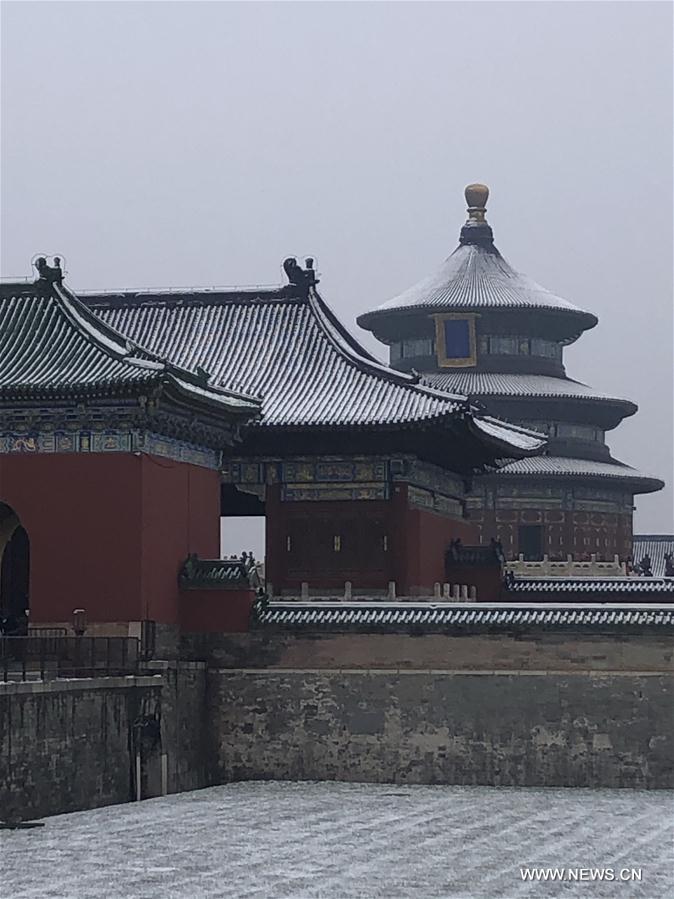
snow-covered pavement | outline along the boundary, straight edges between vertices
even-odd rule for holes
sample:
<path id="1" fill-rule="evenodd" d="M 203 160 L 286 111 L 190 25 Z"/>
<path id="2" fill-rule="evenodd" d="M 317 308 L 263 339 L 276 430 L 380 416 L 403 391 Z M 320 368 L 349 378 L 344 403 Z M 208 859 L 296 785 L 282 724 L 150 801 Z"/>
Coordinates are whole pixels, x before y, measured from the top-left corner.
<path id="1" fill-rule="evenodd" d="M 506 788 L 259 782 L 235 784 L 153 800 L 49 818 L 42 829 L 0 832 L 0 899 L 152 899 L 295 899 L 369 897 L 426 899 L 519 897 L 654 898 L 674 896 L 673 793 L 570 789 L 510 789 Z M 526 866 L 614 869 L 615 881 L 524 883 L 519 868 Z M 642 881 L 620 882 L 622 868 L 641 868 Z"/>

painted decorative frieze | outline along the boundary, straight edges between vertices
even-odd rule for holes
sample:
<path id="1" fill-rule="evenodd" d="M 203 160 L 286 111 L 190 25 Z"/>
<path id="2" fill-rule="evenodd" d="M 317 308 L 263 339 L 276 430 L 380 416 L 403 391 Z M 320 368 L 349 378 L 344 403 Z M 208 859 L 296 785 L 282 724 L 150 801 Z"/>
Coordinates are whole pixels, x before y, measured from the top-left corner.
<path id="1" fill-rule="evenodd" d="M 88 431 L 51 431 L 25 435 L 9 434 L 0 434 L 0 454 L 83 454 L 140 452 L 213 469 L 219 468 L 220 458 L 219 451 L 206 449 L 186 442 L 145 431 Z"/>
<path id="2" fill-rule="evenodd" d="M 338 486 L 308 486 L 300 484 L 287 484 L 282 487 L 281 497 L 283 501 L 343 501 L 366 500 L 386 500 L 390 497 L 388 484 L 346 484 Z"/>

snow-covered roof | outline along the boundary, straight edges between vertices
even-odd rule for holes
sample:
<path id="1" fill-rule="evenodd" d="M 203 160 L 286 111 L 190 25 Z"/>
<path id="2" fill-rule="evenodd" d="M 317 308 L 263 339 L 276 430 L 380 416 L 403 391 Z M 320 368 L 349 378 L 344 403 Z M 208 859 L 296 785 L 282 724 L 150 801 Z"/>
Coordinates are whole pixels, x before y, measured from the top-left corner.
<path id="1" fill-rule="evenodd" d="M 384 602 L 378 603 L 356 602 L 272 602 L 257 609 L 258 625 L 294 630 L 323 631 L 386 629 L 395 630 L 415 629 L 453 631 L 464 633 L 499 630 L 504 631 L 540 629 L 551 630 L 612 630 L 625 631 L 647 627 L 674 633 L 674 605 L 594 604 L 484 604 Z M 554 578 L 555 584 L 564 579 Z"/>
<path id="2" fill-rule="evenodd" d="M 511 308 L 552 310 L 566 312 L 578 318 L 581 329 L 589 328 L 597 323 L 596 317 L 544 288 L 527 276 L 515 271 L 493 245 L 461 244 L 437 270 L 400 294 L 359 318 L 359 324 L 367 328 L 371 316 L 392 310 L 426 309 L 430 311 L 474 310 Z"/>
<path id="3" fill-rule="evenodd" d="M 428 372 L 423 374 L 422 381 L 438 389 L 462 394 L 469 397 L 496 396 L 517 398 L 524 397 L 568 398 L 620 404 L 624 409 L 623 414 L 631 414 L 637 410 L 637 406 L 627 400 L 603 394 L 580 382 L 568 378 L 539 374 L 449 370 L 441 372 Z"/>
<path id="4" fill-rule="evenodd" d="M 526 459 L 521 459 L 510 463 L 501 468 L 496 476 L 518 476 L 529 477 L 534 476 L 565 477 L 581 477 L 604 478 L 624 483 L 627 489 L 640 493 L 654 492 L 665 486 L 661 480 L 639 471 L 618 461 L 607 462 L 560 456 L 542 455 Z"/>
<path id="5" fill-rule="evenodd" d="M 206 404 L 222 415 L 234 415 L 240 419 L 251 419 L 259 413 L 259 404 L 253 397 L 240 395 L 208 384 L 206 376 L 199 377 L 134 343 L 99 319 L 62 283 L 39 280 L 32 284 L 3 284 L 0 293 L 0 400 L 18 402 L 30 399 L 60 399 L 99 398 L 148 392 L 153 387 L 164 387 L 202 406 Z"/>
<path id="6" fill-rule="evenodd" d="M 661 534 L 638 535 L 634 534 L 633 539 L 632 560 L 637 565 L 647 554 L 651 558 L 651 570 L 656 577 L 662 577 L 665 573 L 665 554 L 669 553 L 674 554 L 674 534 L 665 535 Z"/>
<path id="7" fill-rule="evenodd" d="M 292 428 L 369 428 L 422 426 L 436 422 L 461 422 L 481 440 L 500 443 L 499 455 L 516 457 L 541 450 L 545 443 L 538 434 L 478 415 L 465 398 L 419 383 L 419 377 L 395 370 L 373 358 L 344 327 L 313 286 L 305 291 L 291 284 L 284 288 L 228 291 L 142 292 L 127 291 L 117 294 L 81 294 L 99 318 L 131 339 L 191 370 L 201 367 L 212 373 L 213 381 L 230 389 L 260 397 L 263 405 L 259 427 Z"/>
<path id="8" fill-rule="evenodd" d="M 539 310 L 565 316 L 571 324 L 570 333 L 575 335 L 597 324 L 596 316 L 581 309 L 572 303 L 541 286 L 528 276 L 517 271 L 505 260 L 494 244 L 493 233 L 485 218 L 486 206 L 489 190 L 483 185 L 470 185 L 466 190 L 469 218 L 461 231 L 459 245 L 437 270 L 400 294 L 359 317 L 358 324 L 371 330 L 378 319 L 382 319 L 394 312 L 426 311 L 430 313 L 464 311 L 505 310 Z"/>

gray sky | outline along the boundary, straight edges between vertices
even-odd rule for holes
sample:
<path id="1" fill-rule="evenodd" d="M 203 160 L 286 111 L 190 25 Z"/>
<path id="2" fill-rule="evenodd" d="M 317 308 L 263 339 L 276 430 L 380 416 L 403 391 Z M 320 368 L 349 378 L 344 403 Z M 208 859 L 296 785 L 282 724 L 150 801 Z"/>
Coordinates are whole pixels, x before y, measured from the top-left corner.
<path id="1" fill-rule="evenodd" d="M 608 436 L 614 456 L 671 482 L 664 492 L 638 499 L 635 531 L 672 532 L 672 7 L 668 2 L 602 3 L 7 3 L 2 5 L 2 276 L 27 275 L 35 252 L 64 254 L 73 289 L 273 283 L 282 281 L 280 262 L 287 254 L 316 255 L 323 295 L 370 349 L 384 349 L 354 325 L 356 315 L 400 292 L 434 268 L 454 249 L 465 214 L 463 185 L 482 180 L 492 187 L 488 215 L 499 248 L 514 267 L 599 316 L 601 324 L 566 352 L 568 375 L 609 393 L 636 400 L 641 410 Z"/>

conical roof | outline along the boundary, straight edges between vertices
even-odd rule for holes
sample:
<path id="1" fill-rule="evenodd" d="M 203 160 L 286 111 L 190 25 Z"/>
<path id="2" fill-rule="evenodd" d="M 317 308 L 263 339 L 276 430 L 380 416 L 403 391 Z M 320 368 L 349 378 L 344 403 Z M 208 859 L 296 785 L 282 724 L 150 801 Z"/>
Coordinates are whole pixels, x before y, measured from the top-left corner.
<path id="1" fill-rule="evenodd" d="M 379 320 L 393 313 L 458 311 L 512 309 L 535 309 L 567 317 L 573 323 L 571 330 L 577 333 L 592 327 L 598 322 L 596 317 L 546 289 L 527 276 L 516 271 L 501 254 L 494 244 L 492 230 L 485 220 L 485 205 L 489 190 L 483 185 L 471 185 L 465 189 L 469 217 L 461 232 L 459 245 L 436 271 L 399 295 L 358 318 L 358 325 L 370 329 Z"/>

